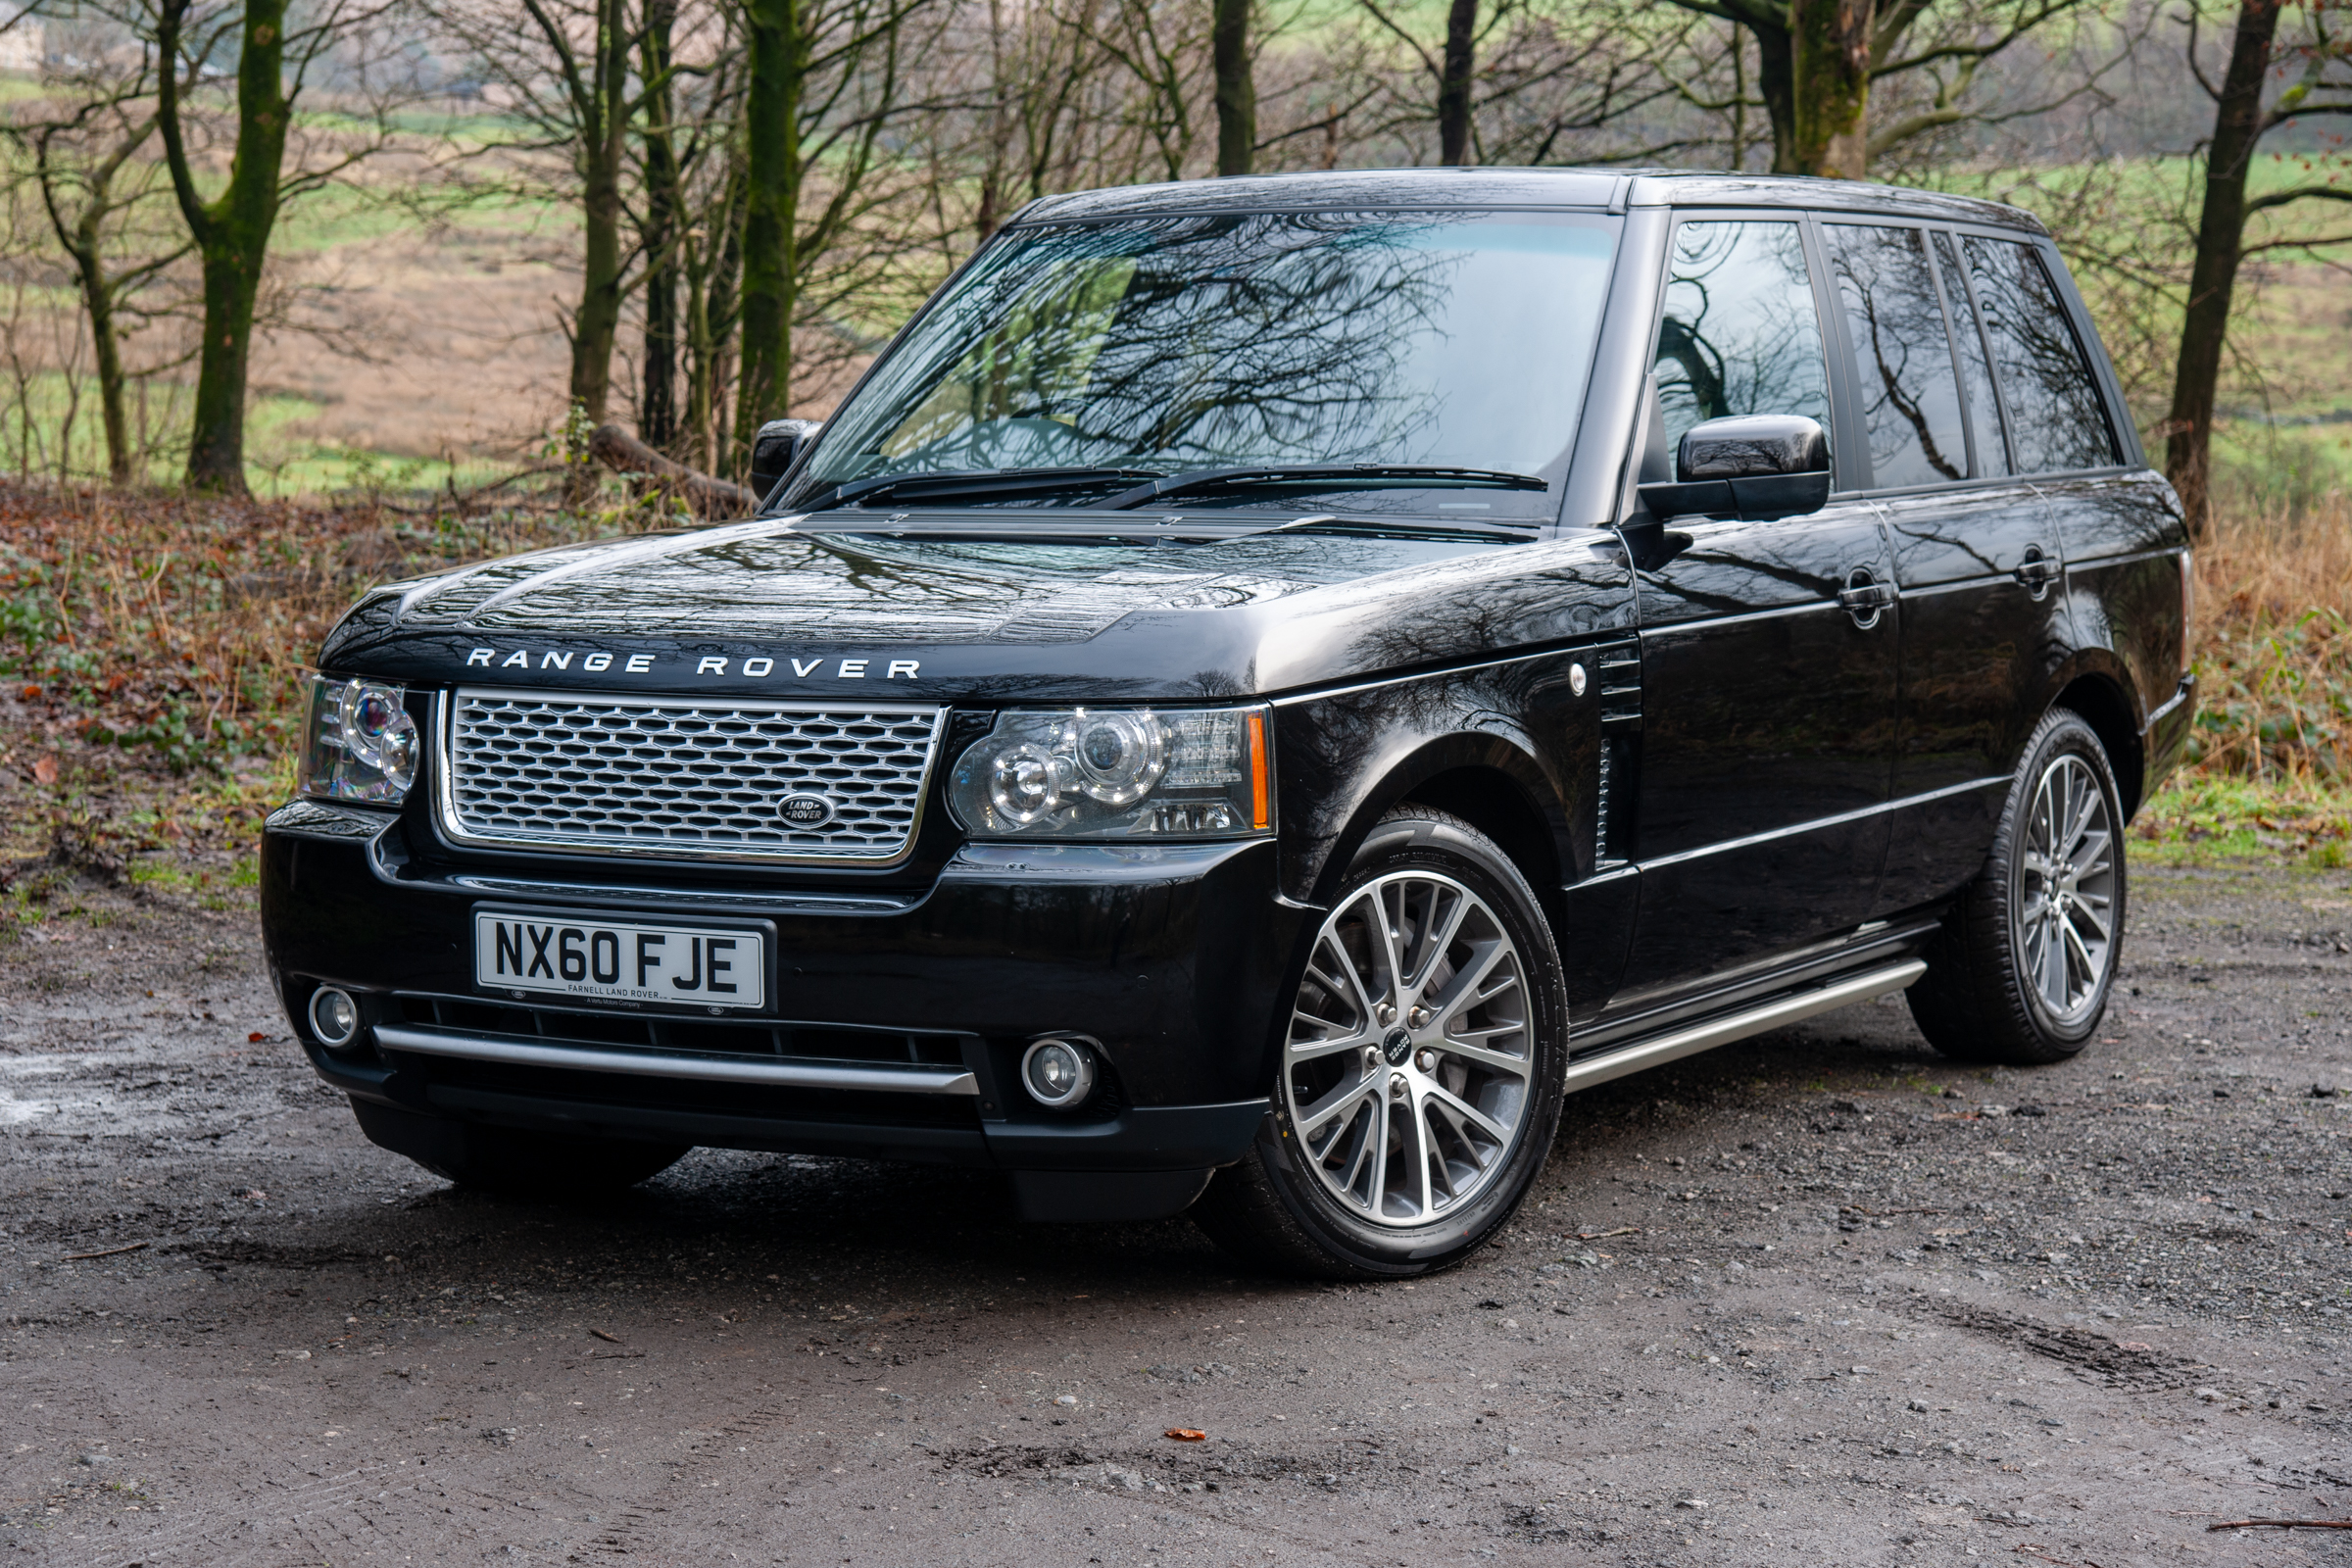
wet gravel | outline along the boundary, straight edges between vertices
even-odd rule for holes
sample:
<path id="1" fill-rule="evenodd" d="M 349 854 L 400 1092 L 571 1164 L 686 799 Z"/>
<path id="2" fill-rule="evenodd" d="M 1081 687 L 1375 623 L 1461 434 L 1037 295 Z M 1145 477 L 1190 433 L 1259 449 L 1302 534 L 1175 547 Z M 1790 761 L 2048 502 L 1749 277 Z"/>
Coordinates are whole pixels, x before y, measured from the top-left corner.
<path id="1" fill-rule="evenodd" d="M 1956 1069 L 1926 1049 L 1898 1002 L 1868 1005 L 1574 1098 L 1543 1185 L 1505 1237 L 1460 1272 L 1396 1288 L 1319 1288 L 1247 1277 L 1181 1223 L 1091 1230 L 1017 1226 L 994 1186 L 955 1172 L 706 1151 L 604 1210 L 503 1204 L 461 1194 L 368 1145 L 297 1055 L 260 979 L 250 914 L 84 886 L 0 958 L 0 1560 L 270 1568 L 314 1562 L 1240 1563 L 1965 1563 L 2352 1562 L 2352 1532 L 2206 1529 L 2229 1519 L 2352 1517 L 2352 878 L 2269 872 L 2140 871 L 2123 993 L 2099 1043 L 2073 1064 L 2037 1071 Z"/>

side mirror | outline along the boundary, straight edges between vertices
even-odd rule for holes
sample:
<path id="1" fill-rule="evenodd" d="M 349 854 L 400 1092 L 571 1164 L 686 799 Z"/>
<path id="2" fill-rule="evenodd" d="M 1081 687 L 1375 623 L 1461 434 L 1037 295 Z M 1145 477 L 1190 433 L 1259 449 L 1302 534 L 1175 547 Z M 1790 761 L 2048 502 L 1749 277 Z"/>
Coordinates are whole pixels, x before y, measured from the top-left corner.
<path id="1" fill-rule="evenodd" d="M 762 503 L 822 427 L 819 421 L 787 418 L 768 421 L 760 427 L 755 439 L 749 487 Z"/>
<path id="2" fill-rule="evenodd" d="M 1768 415 L 1726 417 L 1704 421 L 1684 434 L 1678 451 L 1676 482 L 1639 485 L 1642 503 L 1658 520 L 1693 514 L 1766 521 L 1819 511 L 1827 503 L 1833 483 L 1828 439 L 1820 424 L 1807 416 Z"/>

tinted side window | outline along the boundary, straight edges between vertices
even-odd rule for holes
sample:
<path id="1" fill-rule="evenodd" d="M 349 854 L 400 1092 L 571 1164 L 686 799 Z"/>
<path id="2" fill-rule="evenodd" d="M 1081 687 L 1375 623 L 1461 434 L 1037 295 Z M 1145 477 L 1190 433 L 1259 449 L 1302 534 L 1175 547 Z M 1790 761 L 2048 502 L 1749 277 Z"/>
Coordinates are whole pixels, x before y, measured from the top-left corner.
<path id="1" fill-rule="evenodd" d="M 1678 227 L 1655 362 L 1660 405 L 1670 452 L 1691 426 L 1708 418 L 1753 414 L 1799 414 L 1829 426 L 1826 364 L 1819 318 L 1797 222 L 1791 221 L 1691 221 Z"/>
<path id="2" fill-rule="evenodd" d="M 1825 228 L 1849 338 L 1857 362 L 1862 415 L 1871 454 L 1875 484 L 1884 488 L 1964 479 L 1968 474 L 1968 456 L 1949 336 L 1920 230 L 1908 228 L 1830 224 Z"/>
<path id="3" fill-rule="evenodd" d="M 2054 286 L 2032 246 L 1969 235 L 1963 243 L 2000 387 L 2009 411 L 2017 470 L 2026 473 L 2102 466 L 2119 462 L 2093 375 Z"/>
<path id="4" fill-rule="evenodd" d="M 1976 474 L 1996 477 L 2010 473 L 2002 420 L 1984 341 L 1950 234 L 1938 232 L 1932 237 L 1955 339 L 1959 347 L 1962 387 L 1975 443 Z"/>

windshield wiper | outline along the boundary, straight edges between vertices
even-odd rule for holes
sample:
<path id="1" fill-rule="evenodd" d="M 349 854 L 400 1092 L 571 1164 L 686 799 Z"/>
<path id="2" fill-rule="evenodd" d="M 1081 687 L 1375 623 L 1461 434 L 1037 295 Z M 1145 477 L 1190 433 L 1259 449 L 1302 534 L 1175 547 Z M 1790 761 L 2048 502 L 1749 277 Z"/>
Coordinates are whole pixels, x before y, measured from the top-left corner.
<path id="1" fill-rule="evenodd" d="M 798 511 L 815 512 L 906 491 L 909 500 L 926 500 L 938 496 L 1004 496 L 1088 488 L 1133 479 L 1157 480 L 1165 476 L 1157 469 L 1122 467 L 1042 467 L 1036 468 L 923 471 L 880 476 L 845 483 Z"/>
<path id="2" fill-rule="evenodd" d="M 1357 480 L 1369 487 L 1385 484 L 1451 488 L 1487 488 L 1545 491 L 1549 483 L 1541 477 L 1506 471 L 1428 465 L 1355 464 L 1351 465 L 1263 465 L 1194 470 L 1155 478 L 1151 482 L 1122 492 L 1099 503 L 1099 510 L 1134 510 L 1177 494 L 1199 490 L 1273 486 L 1324 480 Z"/>

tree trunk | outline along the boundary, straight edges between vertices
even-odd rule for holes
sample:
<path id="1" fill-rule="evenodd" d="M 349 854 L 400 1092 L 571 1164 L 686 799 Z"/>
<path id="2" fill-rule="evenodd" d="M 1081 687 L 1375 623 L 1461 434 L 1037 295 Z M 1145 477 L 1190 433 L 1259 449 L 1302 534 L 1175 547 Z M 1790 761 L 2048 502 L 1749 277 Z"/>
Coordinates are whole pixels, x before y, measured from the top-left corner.
<path id="1" fill-rule="evenodd" d="M 598 427 L 588 436 L 588 451 L 608 467 L 625 475 L 644 476 L 648 488 L 678 497 L 699 515 L 710 518 L 747 515 L 758 509 L 760 498 L 745 487 L 702 473 L 676 462 L 632 437 L 616 423 Z"/>
<path id="2" fill-rule="evenodd" d="M 799 134 L 806 44 L 800 30 L 799 0 L 747 0 L 745 15 L 750 36 L 750 60 L 745 114 L 747 153 L 741 293 L 741 353 L 733 448 L 722 469 L 729 474 L 744 471 L 759 425 L 788 412 L 792 365 L 791 331 L 797 279 L 797 198 L 801 175 Z"/>
<path id="3" fill-rule="evenodd" d="M 591 425 L 604 423 L 609 402 L 612 361 L 620 318 L 622 270 L 620 243 L 622 164 L 625 152 L 628 42 L 625 0 L 598 0 L 596 51 L 591 77 L 592 110 L 583 119 L 579 157 L 582 179 L 583 283 L 581 302 L 573 323 L 569 395 Z"/>
<path id="4" fill-rule="evenodd" d="M 1471 161 L 1472 94 L 1478 0 L 1451 0 L 1438 89 L 1438 108 L 1442 165 L 1464 166 Z"/>
<path id="5" fill-rule="evenodd" d="M 105 439 L 107 446 L 110 483 L 121 487 L 132 478 L 130 446 L 123 404 L 124 380 L 114 312 L 113 282 L 105 275 L 98 229 L 104 208 L 94 204 L 80 222 L 73 251 L 92 338 Z"/>
<path id="6" fill-rule="evenodd" d="M 117 147 L 86 173 L 85 200 L 78 217 L 70 224 L 58 200 L 56 173 L 50 162 L 50 144 L 45 134 L 36 140 L 35 172 L 40 181 L 45 206 L 58 239 L 74 265 L 78 286 L 92 337 L 111 484 L 123 485 L 131 478 L 131 449 L 123 403 L 124 379 L 115 315 L 117 280 L 107 275 L 104 253 L 104 223 L 114 211 L 113 181 L 153 131 L 156 122 L 152 117 L 138 124 Z"/>
<path id="7" fill-rule="evenodd" d="M 1771 128 L 1773 151 L 1772 172 L 1780 175 L 1804 172 L 1792 164 L 1796 142 L 1796 113 L 1792 39 L 1787 28 L 1752 22 L 1745 24 L 1758 49 L 1757 80 Z"/>
<path id="8" fill-rule="evenodd" d="M 709 264 L 704 320 L 709 351 L 706 387 L 709 400 L 710 452 L 705 470 L 719 474 L 732 470 L 749 473 L 750 445 L 744 447 L 739 467 L 726 458 L 731 445 L 731 406 L 728 393 L 733 381 L 740 318 L 740 293 L 743 262 L 744 193 L 745 175 L 741 153 L 730 153 L 734 164 L 715 217 L 705 221 L 719 229 L 715 255 Z"/>
<path id="9" fill-rule="evenodd" d="M 685 341 L 687 350 L 686 398 L 686 451 L 693 466 L 707 472 L 713 466 L 712 455 L 719 445 L 715 438 L 713 401 L 713 345 L 710 334 L 708 294 L 701 265 L 690 259 L 686 281 Z"/>
<path id="10" fill-rule="evenodd" d="M 199 255 L 205 315 L 185 482 L 192 488 L 245 495 L 242 442 L 253 321 L 267 250 L 278 210 L 280 173 L 289 119 L 283 80 L 283 26 L 287 0 L 247 0 L 243 11 L 237 95 L 237 137 L 226 187 L 210 205 L 199 198 L 185 153 L 177 74 L 180 34 L 189 0 L 164 0 L 158 25 L 159 118 L 174 191 Z"/>
<path id="11" fill-rule="evenodd" d="M 1873 0 L 1790 0 L 1792 113 L 1793 145 L 1788 159 L 1793 172 L 1850 179 L 1863 178 L 1867 160 L 1865 136 L 1874 10 Z"/>
<path id="12" fill-rule="evenodd" d="M 2261 102 L 2279 18 L 2280 0 L 2242 0 L 2230 58 L 2219 97 L 2215 129 L 2208 155 L 2202 210 L 2177 366 L 2176 386 L 2167 436 L 2167 474 L 2180 494 L 2192 538 L 2203 539 L 2210 521 L 2210 441 L 2220 373 L 2235 277 L 2241 260 L 2249 167 L 2266 126 Z"/>
<path id="13" fill-rule="evenodd" d="M 1251 172 L 1255 136 L 1256 103 L 1249 36 L 1251 0 L 1213 0 L 1212 47 L 1218 127 L 1218 174 L 1243 176 Z"/>
<path id="14" fill-rule="evenodd" d="M 678 350 L 678 253 L 683 212 L 680 172 L 672 133 L 673 94 L 667 81 L 677 0 L 647 0 L 641 73 L 648 84 L 644 139 L 645 217 L 641 238 L 648 261 L 645 281 L 643 361 L 639 425 L 643 439 L 655 449 L 669 451 L 678 439 L 676 380 Z"/>

